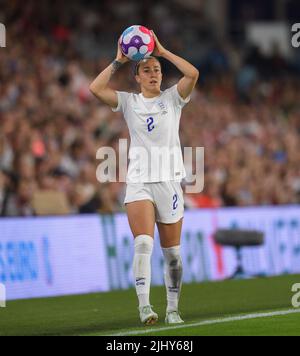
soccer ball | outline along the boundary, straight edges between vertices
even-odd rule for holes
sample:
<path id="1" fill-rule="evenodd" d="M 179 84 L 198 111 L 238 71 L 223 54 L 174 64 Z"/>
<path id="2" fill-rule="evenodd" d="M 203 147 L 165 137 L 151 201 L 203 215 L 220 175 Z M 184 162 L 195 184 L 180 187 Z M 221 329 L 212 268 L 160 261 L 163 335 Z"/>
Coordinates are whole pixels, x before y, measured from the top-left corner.
<path id="1" fill-rule="evenodd" d="M 150 30 L 143 26 L 138 25 L 134 25 L 126 29 L 123 33 L 121 37 L 121 47 L 123 54 L 131 60 L 135 61 L 139 61 L 150 56 L 154 50 L 155 46 L 155 42 L 154 37 Z"/>

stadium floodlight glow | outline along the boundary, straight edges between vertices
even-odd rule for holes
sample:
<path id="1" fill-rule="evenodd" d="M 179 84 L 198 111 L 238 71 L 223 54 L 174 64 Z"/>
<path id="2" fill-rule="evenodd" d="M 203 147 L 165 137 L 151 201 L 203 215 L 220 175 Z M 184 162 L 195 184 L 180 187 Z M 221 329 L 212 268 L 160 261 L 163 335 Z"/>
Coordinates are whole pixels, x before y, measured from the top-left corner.
<path id="1" fill-rule="evenodd" d="M 6 289 L 5 285 L 0 283 L 0 308 L 5 308 L 6 306 Z"/>
<path id="2" fill-rule="evenodd" d="M 0 23 L 0 48 L 2 48 L 6 47 L 6 28 L 4 24 Z"/>

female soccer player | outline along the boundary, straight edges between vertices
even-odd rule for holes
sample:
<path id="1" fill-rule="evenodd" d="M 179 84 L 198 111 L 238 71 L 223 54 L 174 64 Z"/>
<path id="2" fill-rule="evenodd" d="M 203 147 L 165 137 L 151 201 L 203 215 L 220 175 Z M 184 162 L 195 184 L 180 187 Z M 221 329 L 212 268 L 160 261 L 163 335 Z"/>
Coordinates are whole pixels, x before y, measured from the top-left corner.
<path id="1" fill-rule="evenodd" d="M 181 180 L 185 177 L 185 173 L 179 139 L 179 125 L 182 108 L 189 102 L 191 93 L 195 86 L 199 76 L 198 70 L 191 64 L 164 48 L 153 32 L 156 44 L 154 56 L 139 62 L 136 67 L 135 79 L 140 86 L 141 94 L 136 94 L 111 90 L 108 85 L 113 74 L 124 64 L 130 60 L 122 54 L 119 40 L 116 59 L 93 82 L 90 87 L 91 92 L 100 100 L 111 107 L 114 112 L 122 111 L 129 129 L 131 140 L 129 155 L 130 161 L 128 171 L 125 203 L 129 222 L 135 240 L 133 268 L 141 322 L 147 325 L 154 325 L 159 317 L 152 309 L 150 302 L 151 258 L 153 247 L 155 223 L 157 223 L 161 245 L 165 261 L 165 271 L 164 275 L 167 293 L 167 299 L 166 324 L 173 324 L 183 323 L 178 310 L 178 305 L 182 281 L 182 264 L 180 248 L 181 233 L 184 209 L 184 204 Z M 156 57 L 162 57 L 174 64 L 183 75 L 182 79 L 175 86 L 161 92 L 162 75 L 160 61 Z M 161 165 L 159 155 L 162 151 L 173 163 L 172 167 L 166 164 Z M 176 159 L 171 157 L 174 149 L 178 149 Z"/>

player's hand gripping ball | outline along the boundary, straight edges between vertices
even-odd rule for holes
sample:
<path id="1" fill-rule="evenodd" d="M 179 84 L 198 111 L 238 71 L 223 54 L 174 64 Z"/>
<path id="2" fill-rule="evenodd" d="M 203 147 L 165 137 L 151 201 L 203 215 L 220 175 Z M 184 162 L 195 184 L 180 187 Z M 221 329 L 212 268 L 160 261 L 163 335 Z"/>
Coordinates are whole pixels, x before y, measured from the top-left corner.
<path id="1" fill-rule="evenodd" d="M 120 43 L 122 51 L 125 56 L 131 60 L 135 61 L 139 61 L 150 56 L 154 50 L 155 46 L 155 40 L 153 35 L 151 31 L 145 27 L 139 25 L 135 25 L 126 29 L 122 34 Z"/>

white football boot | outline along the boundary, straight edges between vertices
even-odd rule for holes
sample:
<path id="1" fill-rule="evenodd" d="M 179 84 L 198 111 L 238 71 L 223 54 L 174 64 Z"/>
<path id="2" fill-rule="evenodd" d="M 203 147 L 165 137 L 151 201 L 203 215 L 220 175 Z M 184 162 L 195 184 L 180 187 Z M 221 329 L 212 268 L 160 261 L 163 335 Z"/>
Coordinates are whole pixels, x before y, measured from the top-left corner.
<path id="1" fill-rule="evenodd" d="M 149 305 L 149 306 L 140 307 L 139 309 L 140 315 L 140 319 L 142 323 L 148 326 L 156 324 L 156 323 L 158 320 L 158 315 L 152 310 L 152 306 Z"/>
<path id="2" fill-rule="evenodd" d="M 185 322 L 181 319 L 181 318 L 178 311 L 171 311 L 166 313 L 165 323 L 168 324 L 181 324 Z"/>

